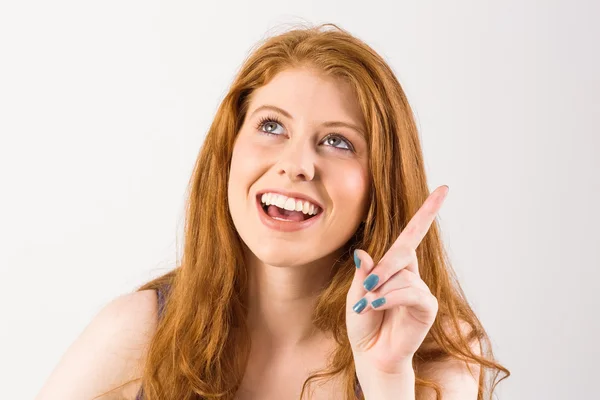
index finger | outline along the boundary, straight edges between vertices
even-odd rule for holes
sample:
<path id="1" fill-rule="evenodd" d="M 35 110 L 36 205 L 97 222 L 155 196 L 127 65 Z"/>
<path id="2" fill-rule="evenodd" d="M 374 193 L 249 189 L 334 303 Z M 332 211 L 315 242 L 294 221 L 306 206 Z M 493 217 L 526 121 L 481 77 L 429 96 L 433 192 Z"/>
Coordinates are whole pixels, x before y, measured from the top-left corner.
<path id="1" fill-rule="evenodd" d="M 392 247 L 403 245 L 416 250 L 416 249 L 425 236 L 438 213 L 444 201 L 449 190 L 448 186 L 445 185 L 438 188 L 432 192 L 412 218 L 396 240 Z"/>

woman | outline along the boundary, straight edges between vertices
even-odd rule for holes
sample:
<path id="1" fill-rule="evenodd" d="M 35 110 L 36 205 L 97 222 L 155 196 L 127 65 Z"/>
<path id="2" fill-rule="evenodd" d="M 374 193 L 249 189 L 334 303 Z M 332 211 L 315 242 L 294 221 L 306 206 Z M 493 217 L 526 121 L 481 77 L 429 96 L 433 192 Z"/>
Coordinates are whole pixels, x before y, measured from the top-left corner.
<path id="1" fill-rule="evenodd" d="M 142 399 L 354 399 L 490 399 L 500 370 L 507 378 L 511 373 L 495 361 L 486 332 L 468 304 L 446 256 L 435 219 L 449 189 L 444 185 L 429 195 L 420 142 L 410 106 L 390 67 L 370 47 L 332 23 L 317 27 L 293 30 L 267 40 L 247 58 L 219 109 L 199 155 L 190 184 L 183 256 L 177 269 L 142 286 L 137 292 L 119 297 L 104 308 L 66 354 L 37 399 L 137 398 Z M 494 372 L 491 382 L 486 379 L 488 371 Z"/>

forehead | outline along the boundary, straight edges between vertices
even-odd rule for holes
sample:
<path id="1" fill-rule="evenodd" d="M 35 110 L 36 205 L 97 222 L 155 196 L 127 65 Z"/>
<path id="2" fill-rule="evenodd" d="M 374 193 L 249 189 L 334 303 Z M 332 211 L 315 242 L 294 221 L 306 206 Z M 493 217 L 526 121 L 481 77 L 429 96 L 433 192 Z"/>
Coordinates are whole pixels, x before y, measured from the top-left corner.
<path id="1" fill-rule="evenodd" d="M 295 68 L 285 70 L 277 74 L 265 85 L 255 90 L 251 97 L 248 111 L 252 113 L 255 109 L 265 104 L 270 104 L 284 109 L 291 113 L 294 119 L 305 119 L 318 121 L 333 120 L 347 120 L 364 128 L 364 122 L 361 109 L 351 85 L 342 79 L 325 75 L 315 70 L 307 68 Z"/>

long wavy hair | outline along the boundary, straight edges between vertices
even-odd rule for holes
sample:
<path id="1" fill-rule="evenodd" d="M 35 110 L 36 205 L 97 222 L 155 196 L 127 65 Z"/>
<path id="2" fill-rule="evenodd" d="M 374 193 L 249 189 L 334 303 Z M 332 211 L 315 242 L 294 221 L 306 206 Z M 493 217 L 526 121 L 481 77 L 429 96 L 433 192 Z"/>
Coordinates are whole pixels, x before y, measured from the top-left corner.
<path id="1" fill-rule="evenodd" d="M 301 400 L 312 381 L 341 375 L 345 391 L 339 398 L 356 399 L 357 376 L 345 324 L 346 296 L 355 272 L 351 251 L 357 248 L 367 251 L 377 264 L 428 196 L 429 192 L 419 136 L 411 108 L 401 86 L 390 67 L 371 47 L 335 24 L 328 23 L 317 26 L 297 27 L 275 36 L 263 39 L 245 60 L 220 106 L 199 153 L 189 185 L 182 258 L 173 270 L 141 286 L 138 290 L 169 288 L 164 313 L 150 342 L 141 378 L 144 400 L 173 399 L 233 399 L 242 382 L 251 344 L 247 331 L 246 301 L 248 278 L 241 239 L 235 228 L 228 208 L 227 189 L 232 152 L 236 136 L 243 123 L 253 91 L 268 83 L 277 73 L 285 69 L 308 66 L 350 83 L 365 118 L 372 186 L 368 216 L 342 250 L 343 257 L 337 260 L 331 282 L 320 294 L 313 316 L 313 323 L 320 330 L 332 333 L 337 345 L 325 369 L 311 375 L 302 385 Z M 507 369 L 495 361 L 488 336 L 461 289 L 444 248 L 437 219 L 417 249 L 421 277 L 438 300 L 438 315 L 425 340 L 413 359 L 417 386 L 434 388 L 438 400 L 442 398 L 440 384 L 420 377 L 420 367 L 428 362 L 454 358 L 480 366 L 478 400 L 490 399 L 497 384 L 511 374 Z M 480 345 L 479 355 L 470 345 L 478 338 Z M 498 380 L 501 371 L 505 376 Z"/>

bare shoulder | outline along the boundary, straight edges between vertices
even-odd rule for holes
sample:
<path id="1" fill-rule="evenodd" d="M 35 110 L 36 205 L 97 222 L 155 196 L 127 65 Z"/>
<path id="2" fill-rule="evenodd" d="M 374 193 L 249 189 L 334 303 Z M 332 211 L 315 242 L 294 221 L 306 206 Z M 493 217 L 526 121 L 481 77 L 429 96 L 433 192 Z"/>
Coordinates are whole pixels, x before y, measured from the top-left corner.
<path id="1" fill-rule="evenodd" d="M 122 295 L 114 299 L 102 308 L 64 354 L 35 400 L 49 400 L 90 399 L 140 376 L 141 370 L 149 342 L 156 328 L 158 308 L 156 290 L 144 290 Z M 117 390 L 109 395 L 101 396 L 101 400 L 120 399 L 124 396 L 124 390 Z"/>
<path id="2" fill-rule="evenodd" d="M 423 363 L 419 369 L 421 378 L 434 381 L 442 387 L 442 398 L 451 400 L 458 399 L 477 399 L 480 366 L 476 363 L 470 363 L 454 358 L 439 361 Z M 436 398 L 434 389 L 426 387 L 420 387 L 417 394 L 417 398 L 421 400 L 433 400 Z M 459 321 L 460 335 L 465 338 L 468 338 L 471 331 L 470 325 L 464 321 Z M 481 344 L 478 339 L 472 339 L 470 343 L 470 349 L 476 355 L 481 356 Z M 430 343 L 428 346 L 423 346 L 428 350 L 432 350 L 438 347 Z M 449 321 L 443 321 L 442 325 L 450 329 L 449 325 Z"/>

